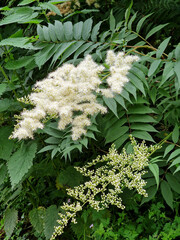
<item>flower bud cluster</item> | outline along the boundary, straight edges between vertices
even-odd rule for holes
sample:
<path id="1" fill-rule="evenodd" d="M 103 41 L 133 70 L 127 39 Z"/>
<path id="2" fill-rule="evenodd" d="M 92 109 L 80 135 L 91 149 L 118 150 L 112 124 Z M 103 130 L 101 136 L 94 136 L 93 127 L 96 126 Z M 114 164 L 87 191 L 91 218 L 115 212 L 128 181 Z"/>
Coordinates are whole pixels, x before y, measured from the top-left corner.
<path id="1" fill-rule="evenodd" d="M 127 74 L 133 61 L 137 61 L 139 57 L 133 56 L 126 56 L 121 52 L 116 55 L 112 50 L 107 52 L 106 62 L 110 68 L 110 72 L 106 80 L 107 84 L 107 88 L 102 88 L 102 81 L 99 75 L 103 72 L 105 68 L 103 65 L 99 65 L 95 63 L 90 55 L 86 56 L 84 60 L 76 67 L 72 64 L 64 64 L 64 65 L 48 75 L 48 77 L 36 83 L 32 93 L 24 99 L 24 103 L 31 103 L 35 107 L 31 110 L 24 109 L 20 116 L 20 120 L 18 119 L 17 124 L 11 138 L 18 138 L 19 140 L 29 138 L 33 138 L 33 134 L 38 128 L 42 129 L 44 126 L 43 121 L 47 116 L 51 116 L 51 118 L 60 118 L 58 128 L 61 130 L 65 129 L 68 124 L 72 124 L 72 139 L 77 140 L 81 135 L 86 133 L 86 127 L 91 124 L 89 117 L 99 112 L 103 114 L 107 112 L 107 109 L 97 101 L 97 95 L 100 94 L 106 97 L 113 97 L 113 93 L 117 93 L 120 94 L 125 83 L 128 82 Z"/>
<path id="2" fill-rule="evenodd" d="M 148 158 L 155 149 L 151 147 L 147 147 L 144 142 L 138 145 L 134 138 L 131 137 L 131 143 L 133 147 L 133 153 L 128 154 L 124 148 L 121 154 L 118 153 L 113 144 L 109 151 L 109 152 L 101 157 L 99 156 L 94 160 L 86 165 L 82 167 L 75 167 L 78 172 L 82 173 L 85 177 L 89 177 L 89 181 L 86 181 L 85 183 L 73 188 L 74 189 L 69 188 L 67 191 L 68 195 L 77 200 L 77 205 L 65 203 L 62 209 L 67 211 L 63 218 L 63 214 L 60 214 L 61 219 L 59 222 L 59 226 L 55 227 L 55 231 L 51 239 L 52 240 L 62 232 L 64 227 L 67 225 L 67 221 L 73 218 L 73 222 L 75 222 L 75 216 L 78 211 L 80 211 L 85 204 L 89 204 L 90 206 L 98 211 L 109 207 L 109 205 L 114 205 L 123 210 L 126 207 L 122 204 L 122 200 L 120 194 L 122 194 L 125 188 L 132 189 L 136 189 L 139 194 L 147 197 L 147 192 L 142 188 L 147 184 L 141 177 L 147 172 L 143 170 L 148 166 Z"/>

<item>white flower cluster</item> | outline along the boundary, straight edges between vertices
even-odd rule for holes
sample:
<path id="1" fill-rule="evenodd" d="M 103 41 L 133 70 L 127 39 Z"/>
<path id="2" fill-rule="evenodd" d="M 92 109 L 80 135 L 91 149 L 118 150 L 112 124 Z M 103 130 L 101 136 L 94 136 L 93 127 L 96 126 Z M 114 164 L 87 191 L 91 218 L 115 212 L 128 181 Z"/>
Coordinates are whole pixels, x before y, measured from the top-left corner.
<path id="1" fill-rule="evenodd" d="M 107 88 L 102 88 L 102 82 L 99 75 L 104 70 L 104 66 L 95 63 L 90 55 L 86 56 L 84 60 L 76 67 L 72 64 L 65 64 L 54 72 L 50 73 L 47 78 L 40 81 L 35 84 L 34 92 L 29 95 L 26 100 L 34 106 L 34 109 L 30 110 L 25 110 L 21 113 L 20 118 L 11 137 L 20 139 L 33 138 L 33 132 L 39 128 L 42 129 L 44 126 L 42 121 L 48 115 L 54 118 L 60 117 L 58 128 L 63 131 L 68 124 L 72 124 L 72 139 L 77 140 L 81 135 L 86 133 L 85 127 L 89 126 L 91 124 L 89 117 L 99 112 L 103 114 L 106 113 L 107 109 L 97 102 L 96 94 L 101 94 L 107 97 L 113 97 L 113 92 L 120 94 L 124 85 L 128 80 L 127 76 L 128 71 L 131 67 L 132 62 L 138 60 L 138 56 L 124 56 L 124 53 L 120 52 L 116 55 L 113 51 L 108 51 L 106 61 L 110 68 L 110 72 L 106 80 L 107 84 Z"/>
<path id="2" fill-rule="evenodd" d="M 62 207 L 63 210 L 67 210 L 65 214 L 60 214 L 61 220 L 58 221 L 60 225 L 55 227 L 55 231 L 51 239 L 52 240 L 63 232 L 64 227 L 67 226 L 68 221 L 72 218 L 71 222 L 75 222 L 76 213 L 82 209 L 84 205 L 88 203 L 90 206 L 98 211 L 109 207 L 109 205 L 114 205 L 122 209 L 126 207 L 122 204 L 122 200 L 119 194 L 121 194 L 125 188 L 136 189 L 139 194 L 147 197 L 147 192 L 142 188 L 147 184 L 141 177 L 147 172 L 143 170 L 148 164 L 148 158 L 152 152 L 159 148 L 158 146 L 153 146 L 147 147 L 144 142 L 138 145 L 134 138 L 131 137 L 131 143 L 133 147 L 133 154 L 126 154 L 125 148 L 120 155 L 116 150 L 114 145 L 109 149 L 109 153 L 101 157 L 99 156 L 94 160 L 83 167 L 76 167 L 76 169 L 86 177 L 88 177 L 90 180 L 78 186 L 73 189 L 69 188 L 67 191 L 68 195 L 77 200 L 77 205 L 65 203 Z M 100 163 L 99 167 L 96 165 Z"/>

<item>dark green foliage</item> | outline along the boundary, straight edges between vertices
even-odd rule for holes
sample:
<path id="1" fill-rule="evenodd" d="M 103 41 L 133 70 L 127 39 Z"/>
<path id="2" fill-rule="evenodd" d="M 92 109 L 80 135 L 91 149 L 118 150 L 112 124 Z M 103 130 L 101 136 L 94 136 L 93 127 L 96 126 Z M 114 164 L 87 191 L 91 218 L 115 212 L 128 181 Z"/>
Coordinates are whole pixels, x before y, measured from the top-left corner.
<path id="1" fill-rule="evenodd" d="M 114 143 L 119 152 L 124 146 L 129 154 L 132 150 L 130 145 L 129 133 L 139 140 L 146 140 L 147 145 L 158 143 L 162 147 L 150 157 L 150 164 L 144 177 L 147 182 L 146 189 L 148 194 L 147 198 L 142 198 L 132 191 L 124 189 L 122 196 L 126 209 L 120 212 L 114 207 L 98 212 L 86 206 L 78 216 L 76 225 L 72 224 L 68 225 L 63 235 L 58 239 L 69 240 L 94 239 L 98 240 L 123 239 L 177 239 L 180 235 L 179 201 L 180 187 L 180 124 L 180 69 L 179 18 L 180 4 L 179 0 L 115 1 L 99 1 L 100 9 L 95 9 L 94 5 L 88 6 L 84 0 L 80 1 L 81 7 L 76 9 L 73 13 L 66 16 L 62 15 L 55 5 L 56 1 L 10 0 L 12 1 L 1 1 L 0 12 L 0 115 L 0 238 L 15 240 L 34 239 L 41 240 L 50 239 L 58 218 L 59 207 L 64 202 L 71 202 L 66 193 L 67 188 L 77 186 L 85 180 L 73 167 L 82 166 L 108 150 L 110 144 Z M 110 49 L 140 56 L 140 61 L 134 64 L 128 75 L 129 81 L 125 86 L 121 94 L 117 95 L 112 99 L 103 97 L 98 99 L 108 110 L 108 114 L 92 116 L 92 125 L 87 128 L 87 134 L 77 141 L 73 141 L 71 137 L 71 125 L 62 131 L 57 129 L 57 120 L 49 120 L 43 130 L 38 130 L 34 140 L 17 141 L 8 139 L 15 124 L 14 114 L 19 114 L 26 105 L 18 102 L 17 99 L 30 93 L 36 81 L 43 79 L 49 73 L 64 63 L 72 63 L 76 65 L 89 53 L 97 63 L 104 63 L 106 52 Z M 54 11 L 57 16 L 47 16 L 48 11 Z M 106 78 L 106 71 L 100 78 Z"/>

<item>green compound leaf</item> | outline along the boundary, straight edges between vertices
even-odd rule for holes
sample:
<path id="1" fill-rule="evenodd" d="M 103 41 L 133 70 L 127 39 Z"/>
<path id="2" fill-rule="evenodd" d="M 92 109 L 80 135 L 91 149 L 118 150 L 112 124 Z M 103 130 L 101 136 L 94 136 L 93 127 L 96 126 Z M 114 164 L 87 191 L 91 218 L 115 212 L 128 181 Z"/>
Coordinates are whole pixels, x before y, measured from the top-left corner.
<path id="1" fill-rule="evenodd" d="M 160 186 L 162 195 L 167 204 L 171 207 L 172 210 L 173 208 L 173 195 L 170 187 L 167 181 L 164 180 L 162 181 Z"/>
<path id="2" fill-rule="evenodd" d="M 44 231 L 46 239 L 50 239 L 54 231 L 54 227 L 58 225 L 57 221 L 59 216 L 58 213 L 59 212 L 56 205 L 52 205 L 46 209 L 46 211 L 44 221 Z"/>
<path id="3" fill-rule="evenodd" d="M 45 210 L 43 207 L 38 207 L 40 208 L 35 208 L 29 212 L 29 218 L 31 223 L 34 228 L 38 233 L 42 233 L 44 228 L 43 227 L 44 224 Z"/>
<path id="4" fill-rule="evenodd" d="M 37 148 L 37 144 L 35 143 L 29 143 L 21 146 L 21 148 L 13 154 L 7 164 L 8 168 L 8 170 L 12 186 L 14 189 L 14 186 L 20 182 L 23 177 L 33 165 L 33 160 L 35 156 Z"/>
<path id="5" fill-rule="evenodd" d="M 17 222 L 18 218 L 18 212 L 17 210 L 8 208 L 5 212 L 4 226 L 4 230 L 5 230 L 7 236 L 10 238 L 13 232 Z"/>

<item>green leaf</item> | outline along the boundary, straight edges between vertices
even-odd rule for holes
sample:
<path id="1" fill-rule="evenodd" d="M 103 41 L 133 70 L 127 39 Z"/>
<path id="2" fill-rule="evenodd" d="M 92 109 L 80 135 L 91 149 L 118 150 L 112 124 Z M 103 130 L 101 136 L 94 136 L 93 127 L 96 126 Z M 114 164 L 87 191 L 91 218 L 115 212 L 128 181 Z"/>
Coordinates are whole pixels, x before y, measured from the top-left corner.
<path id="1" fill-rule="evenodd" d="M 17 210 L 8 208 L 8 210 L 7 208 L 5 212 L 4 223 L 4 229 L 6 233 L 6 235 L 10 238 L 13 232 L 18 220 L 18 212 Z"/>
<path id="2" fill-rule="evenodd" d="M 149 132 L 158 132 L 152 125 L 143 123 L 132 123 L 131 125 L 131 129 L 139 130 L 143 130 Z"/>
<path id="3" fill-rule="evenodd" d="M 18 5 L 18 6 L 22 6 L 27 5 L 31 3 L 37 1 L 35 0 L 25 0 L 21 1 Z"/>
<path id="4" fill-rule="evenodd" d="M 82 32 L 83 26 L 83 22 L 82 21 L 77 23 L 74 25 L 74 39 L 79 40 L 81 39 Z"/>
<path id="5" fill-rule="evenodd" d="M 40 49 L 35 47 L 31 44 L 33 43 L 29 43 L 30 39 L 26 37 L 18 37 L 16 38 L 10 38 L 4 39 L 0 42 L 0 46 L 7 46 L 5 45 L 16 47 L 27 49 L 30 49 L 35 50 Z"/>
<path id="6" fill-rule="evenodd" d="M 69 41 L 73 39 L 73 27 L 72 22 L 68 21 L 66 22 L 65 22 L 63 26 L 64 28 L 64 34 L 67 41 Z"/>
<path id="7" fill-rule="evenodd" d="M 7 174 L 7 168 L 5 164 L 1 164 L 0 167 L 0 185 L 4 183 L 4 180 Z"/>
<path id="8" fill-rule="evenodd" d="M 175 52 L 175 56 L 176 60 L 178 60 L 179 62 L 180 58 L 180 45 L 179 43 L 176 47 Z"/>
<path id="9" fill-rule="evenodd" d="M 58 147 L 56 146 L 58 145 L 49 145 L 44 147 L 39 151 L 37 152 L 40 153 L 45 152 L 51 150 Z"/>
<path id="10" fill-rule="evenodd" d="M 91 32 L 92 24 L 93 23 L 92 18 L 87 19 L 83 24 L 82 33 L 82 39 L 84 40 L 88 40 L 89 37 Z"/>
<path id="11" fill-rule="evenodd" d="M 23 144 L 20 149 L 15 152 L 10 158 L 7 164 L 11 182 L 13 189 L 14 187 L 14 186 L 20 182 L 23 177 L 33 165 L 33 160 L 35 156 L 37 148 L 37 144 L 35 143 L 31 143 L 27 144 Z"/>
<path id="12" fill-rule="evenodd" d="M 121 93 L 121 96 L 132 104 L 132 102 L 129 96 L 129 94 L 124 88 Z"/>
<path id="13" fill-rule="evenodd" d="M 172 209 L 173 211 L 173 195 L 170 187 L 167 181 L 163 180 L 161 183 L 160 188 L 161 188 L 161 192 L 163 197 L 166 202 Z"/>
<path id="14" fill-rule="evenodd" d="M 112 11 L 111 9 L 109 22 L 110 26 L 110 30 L 113 32 L 115 29 L 115 19 L 113 15 L 113 9 Z"/>
<path id="15" fill-rule="evenodd" d="M 47 134 L 56 138 L 62 138 L 63 137 L 63 133 L 59 130 L 58 129 L 54 129 L 50 127 L 46 126 L 48 127 L 46 127 L 42 130 L 44 133 L 48 133 Z"/>
<path id="16" fill-rule="evenodd" d="M 146 190 L 147 194 L 148 192 L 148 197 L 143 197 L 142 202 L 141 200 L 141 205 L 145 203 L 151 201 L 149 200 L 153 199 L 156 194 L 157 190 L 157 187 L 156 186 L 152 186 L 147 189 Z"/>
<path id="17" fill-rule="evenodd" d="M 70 46 L 65 52 L 62 57 L 60 64 L 61 64 L 71 55 L 78 50 L 78 48 L 82 46 L 84 43 L 84 41 L 77 41 L 79 42 L 75 42 L 72 46 L 71 44 Z"/>
<path id="18" fill-rule="evenodd" d="M 178 166 L 176 170 L 175 170 L 173 174 L 178 173 L 176 172 L 180 171 L 180 166 Z"/>
<path id="19" fill-rule="evenodd" d="M 161 30 L 163 28 L 169 24 L 170 23 L 165 23 L 167 24 L 161 24 L 155 27 L 151 30 L 150 31 L 146 36 L 145 39 L 147 39 L 157 32 Z"/>
<path id="20" fill-rule="evenodd" d="M 125 15 L 125 22 L 126 26 L 127 26 L 130 15 L 132 6 L 133 6 L 133 0 L 131 0 L 131 2 L 129 6 L 126 10 Z"/>
<path id="21" fill-rule="evenodd" d="M 33 56 L 24 56 L 26 57 L 22 57 L 17 60 L 10 60 L 5 64 L 5 68 L 9 70 L 15 70 L 20 68 L 25 67 L 29 64 L 34 60 Z"/>
<path id="22" fill-rule="evenodd" d="M 144 95 L 145 97 L 146 95 L 146 93 L 142 82 L 136 75 L 131 72 L 129 72 L 128 77 L 130 78 L 130 82 L 133 83 L 134 86 L 141 91 Z"/>
<path id="23" fill-rule="evenodd" d="M 177 178 L 172 175 L 173 174 L 167 173 L 165 176 L 167 180 L 167 181 L 169 184 L 171 188 L 171 189 L 180 194 L 180 182 L 178 182 Z"/>
<path id="24" fill-rule="evenodd" d="M 78 56 L 82 53 L 92 45 L 94 44 L 91 42 L 89 42 L 84 44 L 80 47 L 79 48 L 74 55 L 74 60 L 78 58 Z"/>
<path id="25" fill-rule="evenodd" d="M 52 41 L 53 42 L 57 42 L 57 38 L 55 28 L 55 26 L 49 23 L 48 24 L 48 29 L 50 38 Z"/>
<path id="26" fill-rule="evenodd" d="M 70 166 L 65 169 L 66 170 L 61 170 L 61 171 L 57 177 L 56 182 L 56 183 L 60 185 L 65 185 L 69 187 L 71 187 L 78 186 L 82 180 L 83 179 L 82 174 L 77 171 L 74 167 Z"/>
<path id="27" fill-rule="evenodd" d="M 103 99 L 107 107 L 114 113 L 117 118 L 120 118 L 118 116 L 117 109 L 117 105 L 116 101 L 112 98 L 107 98 L 103 96 Z"/>
<path id="28" fill-rule="evenodd" d="M 147 18 L 153 14 L 154 13 L 151 13 L 147 15 L 140 19 L 140 20 L 137 24 L 136 29 L 136 31 L 138 34 L 144 22 Z"/>
<path id="29" fill-rule="evenodd" d="M 61 57 L 64 52 L 72 45 L 76 43 L 74 42 L 67 42 L 66 44 L 66 42 L 61 44 L 60 45 L 57 50 L 53 57 L 52 62 L 51 64 L 55 63 L 59 57 Z"/>
<path id="30" fill-rule="evenodd" d="M 12 131 L 13 130 L 9 127 L 1 127 L 0 130 L 0 159 L 9 160 L 11 154 L 13 149 L 14 143 L 13 141 L 8 139 Z"/>
<path id="31" fill-rule="evenodd" d="M 44 231 L 46 239 L 50 239 L 54 231 L 54 227 L 59 225 L 58 224 L 57 221 L 59 217 L 58 212 L 59 212 L 56 205 L 52 205 L 46 209 L 46 211 L 44 221 Z"/>
<path id="32" fill-rule="evenodd" d="M 65 40 L 64 31 L 63 24 L 59 21 L 56 20 L 55 23 L 54 27 L 55 25 L 55 32 L 58 40 L 63 41 Z"/>
<path id="33" fill-rule="evenodd" d="M 164 154 L 163 159 L 171 150 L 172 152 L 172 149 L 176 146 L 173 144 L 171 144 L 167 146 L 164 152 Z"/>
<path id="34" fill-rule="evenodd" d="M 0 96 L 6 91 L 7 85 L 8 84 L 2 83 L 0 85 Z"/>
<path id="35" fill-rule="evenodd" d="M 165 65 L 162 76 L 162 79 L 159 85 L 160 88 L 170 77 L 174 75 L 174 69 L 173 71 L 174 63 L 172 62 L 169 62 L 165 63 Z"/>
<path id="36" fill-rule="evenodd" d="M 34 228 L 38 233 L 42 233 L 43 231 L 44 220 L 45 214 L 45 209 L 42 207 L 38 207 L 40 208 L 35 208 L 30 211 L 29 214 L 29 218 L 31 223 Z"/>
<path id="37" fill-rule="evenodd" d="M 135 99 L 137 99 L 136 88 L 137 87 L 133 87 L 135 86 L 129 82 L 126 84 L 125 84 L 124 88 L 130 93 L 134 96 Z"/>
<path id="38" fill-rule="evenodd" d="M 154 113 L 154 111 L 150 108 L 146 106 L 139 104 L 131 106 L 128 108 L 128 114 L 143 114 Z"/>
<path id="39" fill-rule="evenodd" d="M 173 165 L 174 166 L 180 163 L 180 157 L 177 157 L 177 158 L 173 160 L 173 161 L 169 167 L 170 169 Z"/>
<path id="40" fill-rule="evenodd" d="M 149 166 L 149 168 L 153 174 L 155 178 L 157 186 L 157 190 L 158 189 L 159 183 L 159 169 L 158 165 L 154 163 L 150 163 Z"/>
<path id="41" fill-rule="evenodd" d="M 133 131 L 132 133 L 132 137 L 133 136 L 137 138 L 149 141 L 154 142 L 155 142 L 149 133 L 145 131 Z"/>
<path id="42" fill-rule="evenodd" d="M 180 149 L 177 149 L 173 152 L 172 152 L 167 161 L 169 162 L 169 161 L 179 155 L 180 155 Z"/>
<path id="43" fill-rule="evenodd" d="M 172 139 L 174 143 L 177 143 L 179 139 L 179 126 L 176 124 L 173 130 L 172 135 Z"/>
<path id="44" fill-rule="evenodd" d="M 37 34 L 39 35 L 39 39 L 40 41 L 44 41 L 45 40 L 43 32 L 43 29 L 38 23 L 37 28 Z"/>
<path id="45" fill-rule="evenodd" d="M 128 23 L 128 26 L 127 26 L 129 30 L 132 30 L 132 24 L 134 21 L 137 15 L 137 11 L 131 18 Z M 136 36 L 136 35 L 135 34 L 135 36 Z"/>
<path id="46" fill-rule="evenodd" d="M 110 142 L 112 142 L 123 136 L 129 129 L 127 126 L 120 127 L 117 125 L 115 125 L 111 130 L 110 128 L 105 137 L 106 141 L 105 145 L 106 144 Z M 116 143 L 117 145 L 117 142 Z"/>
<path id="47" fill-rule="evenodd" d="M 35 55 L 35 60 L 36 64 L 40 67 L 39 68 L 41 68 L 41 66 L 45 64 L 52 56 L 53 55 L 54 55 L 57 50 L 59 46 L 55 44 L 49 44 L 41 51 L 40 51 L 36 54 Z"/>
<path id="48" fill-rule="evenodd" d="M 114 143 L 116 147 L 116 149 L 117 149 L 122 146 L 123 143 L 129 138 L 129 134 L 124 134 L 124 135 L 117 139 L 116 140 Z"/>
<path id="49" fill-rule="evenodd" d="M 44 9 L 49 9 L 51 11 L 56 13 L 57 15 L 62 16 L 59 9 L 57 8 L 59 7 L 54 6 L 52 3 L 48 2 L 44 3 L 41 3 L 38 5 Z"/>
<path id="50" fill-rule="evenodd" d="M 29 7 L 20 7 L 15 9 L 14 13 L 13 13 L 10 15 L 9 15 L 2 20 L 0 22 L 0 26 L 9 24 L 18 22 L 18 23 L 22 22 L 21 23 L 25 22 L 30 19 L 34 18 L 35 15 L 33 15 L 33 10 Z"/>
<path id="51" fill-rule="evenodd" d="M 172 37 L 170 37 L 166 39 L 160 44 L 156 53 L 156 58 L 160 58 L 164 52 L 171 38 Z"/>
<path id="52" fill-rule="evenodd" d="M 44 141 L 47 143 L 50 144 L 59 144 L 60 142 L 60 140 L 54 137 L 50 137 Z"/>
<path id="53" fill-rule="evenodd" d="M 154 118 L 148 115 L 144 115 L 142 119 L 142 115 L 132 115 L 130 116 L 129 117 L 129 121 L 130 123 L 139 122 L 144 122 L 145 124 L 145 122 L 149 123 L 150 122 L 154 122 L 155 124 L 156 120 Z"/>
<path id="54" fill-rule="evenodd" d="M 126 110 L 127 110 L 124 99 L 119 95 L 117 94 L 115 94 L 114 99 Z"/>
<path id="55" fill-rule="evenodd" d="M 161 63 L 161 59 L 160 59 L 153 61 L 148 72 L 148 77 L 152 76 L 158 68 Z"/>
<path id="56" fill-rule="evenodd" d="M 180 60 L 179 60 L 175 63 L 174 70 L 174 71 L 177 77 L 179 87 L 180 89 Z"/>
<path id="57" fill-rule="evenodd" d="M 91 36 L 91 40 L 94 42 L 98 41 L 97 40 L 97 37 L 99 33 L 99 31 L 102 21 L 101 21 L 95 25 L 92 30 Z"/>

